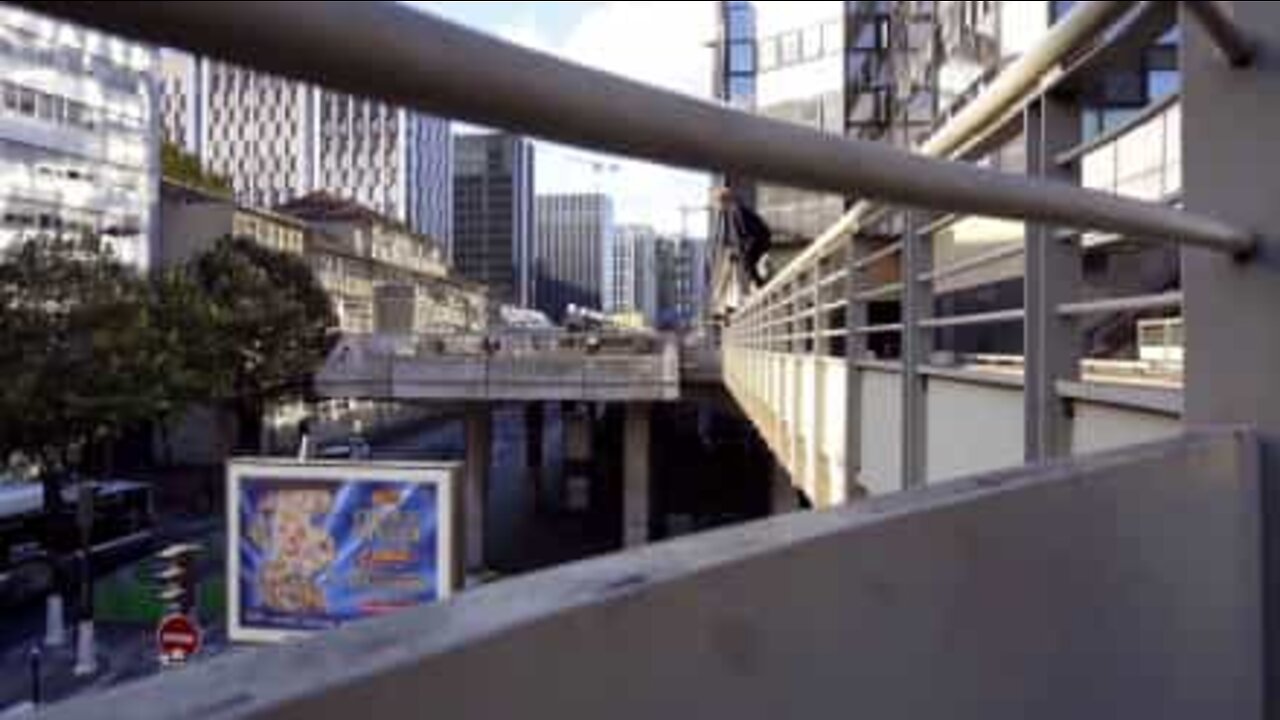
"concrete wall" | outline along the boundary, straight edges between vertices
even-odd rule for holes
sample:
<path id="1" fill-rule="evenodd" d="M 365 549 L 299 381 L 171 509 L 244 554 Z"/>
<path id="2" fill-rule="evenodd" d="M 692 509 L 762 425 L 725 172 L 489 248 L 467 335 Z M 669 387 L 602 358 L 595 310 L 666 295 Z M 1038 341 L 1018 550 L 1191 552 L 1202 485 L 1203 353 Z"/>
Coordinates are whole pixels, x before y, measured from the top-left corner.
<path id="1" fill-rule="evenodd" d="M 730 352 L 726 357 L 725 380 L 744 413 L 754 421 L 777 459 L 798 486 L 821 508 L 845 503 L 845 391 L 847 370 L 843 358 L 818 358 L 777 353 Z M 957 377 L 932 376 L 927 382 L 927 471 L 930 482 L 1015 467 L 1024 463 L 1024 401 L 1020 377 L 956 373 Z M 891 366 L 867 366 L 860 371 L 862 413 L 857 425 L 861 443 L 860 485 L 872 496 L 901 491 L 902 391 L 899 373 Z M 1091 397 L 1073 400 L 1072 454 L 1082 455 L 1174 437 L 1182 432 L 1183 424 L 1174 403 L 1163 410 L 1135 398 L 1130 404 Z M 1118 395 L 1143 395 L 1131 389 Z M 1159 394 L 1176 398 L 1178 394 L 1163 391 Z"/>
<path id="2" fill-rule="evenodd" d="M 485 586 L 448 602 L 346 627 L 307 642 L 238 653 L 49 709 L 48 720 L 191 718 L 536 718 L 823 718 L 849 715 L 888 718 L 1231 718 L 1258 720 L 1263 716 L 1261 531 L 1257 442 L 1247 434 L 1222 432 L 1066 463 L 959 481 L 826 512 L 793 514 Z"/>
<path id="3" fill-rule="evenodd" d="M 871 495 L 901 491 L 902 383 L 898 373 L 867 370 L 862 372 L 862 419 L 860 426 L 862 449 L 862 462 L 859 480 Z"/>
<path id="4" fill-rule="evenodd" d="M 1183 426 L 1181 419 L 1173 416 L 1137 413 L 1128 409 L 1092 403 L 1076 402 L 1075 415 L 1072 427 L 1072 453 L 1079 455 L 1093 453 L 1145 442 L 1149 442 L 1174 437 L 1182 432 Z"/>
<path id="5" fill-rule="evenodd" d="M 1021 389 L 961 382 L 931 377 L 928 382 L 927 469 L 930 483 L 976 473 L 1008 468 L 1022 464 L 1024 455 L 1024 419 L 1023 396 Z"/>

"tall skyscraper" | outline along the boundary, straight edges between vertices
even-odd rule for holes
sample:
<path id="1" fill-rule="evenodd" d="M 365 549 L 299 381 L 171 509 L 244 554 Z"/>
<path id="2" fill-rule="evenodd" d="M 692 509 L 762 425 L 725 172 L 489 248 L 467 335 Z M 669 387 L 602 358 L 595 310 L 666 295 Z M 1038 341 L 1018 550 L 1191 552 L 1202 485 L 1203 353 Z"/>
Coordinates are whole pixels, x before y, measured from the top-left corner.
<path id="1" fill-rule="evenodd" d="M 682 330 L 691 328 L 698 323 L 703 314 L 706 298 L 706 243 L 700 240 L 661 238 L 656 243 L 655 253 L 657 305 L 657 321 L 654 326 L 664 330 Z"/>
<path id="2" fill-rule="evenodd" d="M 571 305 L 598 310 L 603 310 L 604 256 L 608 239 L 613 233 L 613 213 L 611 199 L 599 193 L 538 196 L 536 202 L 535 223 L 537 227 L 534 256 L 536 308 L 556 320 L 563 319 L 567 307 Z"/>
<path id="3" fill-rule="evenodd" d="M 365 99 L 207 59 L 162 50 L 164 80 L 163 127 L 166 138 L 198 156 L 207 169 L 230 178 L 239 202 L 268 208 L 320 189 L 356 201 L 407 225 L 410 229 L 446 245 L 452 236 L 452 141 L 448 121 L 375 100 Z"/>
<path id="4" fill-rule="evenodd" d="M 644 225 L 618 225 L 611 238 L 605 280 L 605 311 L 612 313 L 637 313 L 645 315 L 651 322 L 656 319 L 656 272 L 655 259 L 657 235 L 652 227 Z"/>
<path id="5" fill-rule="evenodd" d="M 106 241 L 123 261 L 145 269 L 153 263 L 159 224 L 159 149 L 156 119 L 155 52 L 148 47 L 5 5 L 0 9 L 0 133 L 0 248 L 27 238 L 94 235 Z"/>
<path id="6" fill-rule="evenodd" d="M 532 304 L 532 257 L 534 225 L 534 147 L 528 139 L 506 134 L 457 135 L 454 140 L 454 218 L 455 232 L 452 244 L 452 262 L 463 276 L 487 286 L 494 301 L 527 307 Z"/>
<path id="7" fill-rule="evenodd" d="M 715 3 L 717 39 L 714 46 L 715 52 L 712 82 L 713 96 L 722 102 L 742 111 L 753 112 L 756 107 L 757 52 L 756 41 L 756 10 L 753 3 L 746 0 L 721 0 Z M 732 188 L 741 201 L 755 205 L 754 187 L 748 178 L 720 176 L 717 180 L 717 184 Z"/>

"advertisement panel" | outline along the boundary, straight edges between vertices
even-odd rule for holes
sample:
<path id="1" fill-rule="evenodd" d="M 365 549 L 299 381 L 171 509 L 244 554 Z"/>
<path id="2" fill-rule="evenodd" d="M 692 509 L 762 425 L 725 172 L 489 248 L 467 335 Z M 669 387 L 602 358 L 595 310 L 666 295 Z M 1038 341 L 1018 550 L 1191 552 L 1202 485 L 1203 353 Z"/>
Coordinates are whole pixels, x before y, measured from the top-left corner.
<path id="1" fill-rule="evenodd" d="M 232 641 L 278 641 L 336 627 L 345 623 L 436 601 L 453 593 L 460 579 L 455 537 L 457 464 L 346 463 L 251 460 L 232 462 L 228 468 L 228 629 Z"/>

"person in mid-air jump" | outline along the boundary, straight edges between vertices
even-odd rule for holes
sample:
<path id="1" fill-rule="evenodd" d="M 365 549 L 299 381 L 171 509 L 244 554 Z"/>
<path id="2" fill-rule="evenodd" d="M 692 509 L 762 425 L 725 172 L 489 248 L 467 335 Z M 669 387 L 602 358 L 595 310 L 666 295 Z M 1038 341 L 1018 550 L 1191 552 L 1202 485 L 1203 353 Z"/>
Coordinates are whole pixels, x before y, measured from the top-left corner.
<path id="1" fill-rule="evenodd" d="M 762 218 L 744 203 L 727 186 L 715 190 L 714 198 L 721 215 L 721 239 L 735 252 L 744 272 L 755 286 L 762 286 L 767 280 L 761 266 L 772 245 L 772 231 Z"/>

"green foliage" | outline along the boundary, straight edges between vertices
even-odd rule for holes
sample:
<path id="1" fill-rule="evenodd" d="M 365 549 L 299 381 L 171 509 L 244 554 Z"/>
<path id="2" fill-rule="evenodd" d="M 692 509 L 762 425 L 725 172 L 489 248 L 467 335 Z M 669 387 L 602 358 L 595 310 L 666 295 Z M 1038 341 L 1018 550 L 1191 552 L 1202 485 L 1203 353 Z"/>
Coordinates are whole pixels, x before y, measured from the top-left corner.
<path id="1" fill-rule="evenodd" d="M 15 453 L 38 462 L 49 473 L 60 474 L 75 470 L 86 451 L 148 421 L 164 420 L 195 404 L 217 404 L 256 411 L 269 401 L 305 395 L 314 372 L 331 347 L 337 322 L 326 294 L 301 259 L 265 248 L 247 239 L 224 239 L 190 266 L 143 277 L 95 245 L 93 241 L 31 240 L 0 256 L 0 378 L 0 465 Z"/>
<path id="2" fill-rule="evenodd" d="M 217 391 L 224 400 L 257 404 L 302 397 L 308 392 L 311 377 L 336 340 L 337 319 L 329 298 L 306 263 L 298 257 L 266 248 L 246 238 L 224 238 L 195 262 L 190 272 L 208 305 L 211 327 L 205 347 L 210 356 L 216 359 Z"/>
<path id="3" fill-rule="evenodd" d="M 217 194 L 228 195 L 232 194 L 232 186 L 227 178 L 208 171 L 202 166 L 198 158 L 185 152 L 175 144 L 165 141 L 161 147 L 161 160 L 162 172 L 164 176 L 194 187 L 206 190 Z"/>
<path id="4" fill-rule="evenodd" d="M 0 260 L 0 375 L 7 379 L 0 387 L 0 457 L 15 452 L 37 459 L 46 467 L 66 469 L 90 444 L 112 439 L 129 426 L 156 413 L 157 391 L 152 387 L 162 369 L 146 350 L 153 334 L 146 282 L 92 242 L 38 239 L 20 245 Z"/>

